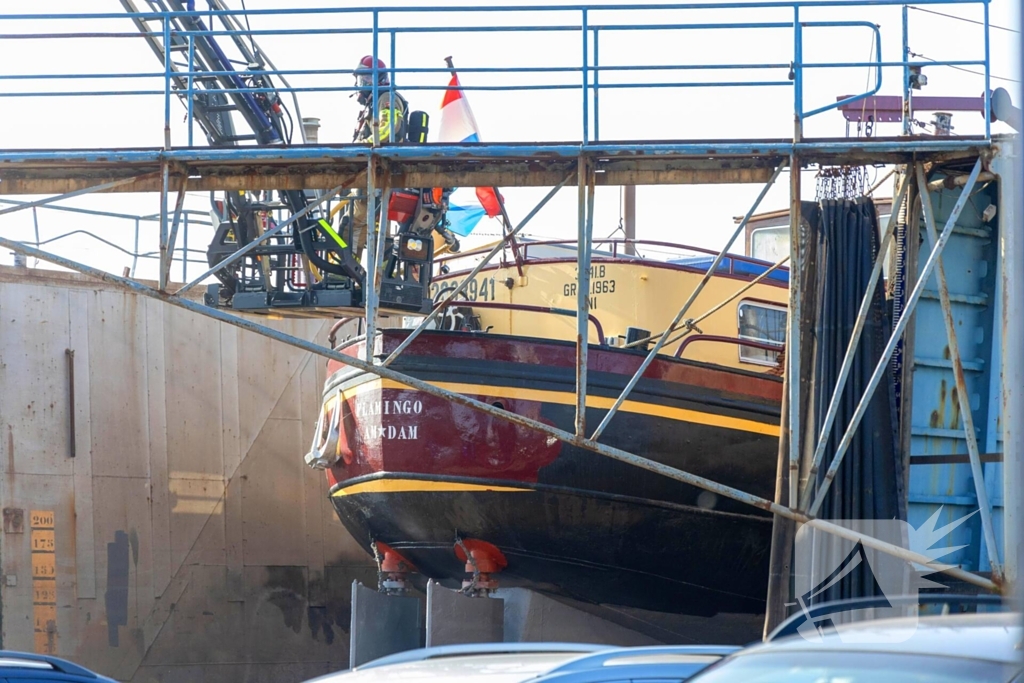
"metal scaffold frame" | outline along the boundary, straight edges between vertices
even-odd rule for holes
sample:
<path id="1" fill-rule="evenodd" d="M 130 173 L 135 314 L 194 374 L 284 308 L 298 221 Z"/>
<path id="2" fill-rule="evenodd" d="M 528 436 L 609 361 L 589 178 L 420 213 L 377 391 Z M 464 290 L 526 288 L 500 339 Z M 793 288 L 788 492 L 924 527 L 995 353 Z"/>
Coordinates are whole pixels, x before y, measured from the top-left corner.
<path id="1" fill-rule="evenodd" d="M 789 140 L 602 143 L 599 137 L 599 100 L 601 72 L 615 70 L 597 62 L 599 33 L 629 28 L 594 22 L 597 13 L 637 6 L 585 6 L 517 8 L 513 10 L 577 12 L 580 25 L 563 28 L 582 37 L 583 64 L 568 70 L 581 76 L 582 140 L 572 143 L 393 146 L 317 145 L 207 149 L 172 147 L 170 133 L 171 84 L 186 80 L 186 99 L 191 103 L 194 69 L 177 69 L 165 58 L 163 84 L 165 140 L 162 150 L 84 150 L 0 151 L 0 193 L 64 193 L 0 210 L 4 214 L 94 192 L 115 191 L 155 191 L 160 193 L 160 285 L 154 288 L 2 236 L 1 247 L 89 275 L 139 294 L 209 317 L 550 436 L 561 441 L 764 510 L 786 520 L 811 527 L 924 566 L 987 590 L 999 590 L 1003 573 L 984 484 L 942 264 L 942 251 L 991 151 L 987 0 L 921 0 L 920 5 L 975 4 L 985 8 L 985 59 L 938 62 L 985 68 L 984 136 L 933 138 L 912 137 L 838 140 L 805 139 L 803 125 L 807 118 L 878 93 L 884 67 L 901 68 L 906 79 L 915 61 L 883 62 L 877 26 L 868 22 L 813 22 L 801 18 L 810 8 L 856 5 L 848 2 L 762 2 L 638 7 L 659 10 L 790 8 L 792 22 L 748 24 L 744 28 L 785 28 L 793 30 L 793 81 L 723 82 L 709 86 L 790 86 L 794 93 L 794 135 Z M 385 207 L 392 187 L 545 186 L 551 190 L 386 359 L 376 359 L 374 344 L 385 227 L 370 225 L 364 314 L 367 322 L 366 357 L 356 358 L 189 299 L 182 295 L 345 189 L 366 186 L 369 216 L 374 216 L 378 192 Z M 600 438 L 619 408 L 665 344 L 688 334 L 707 313 L 689 317 L 690 309 L 779 176 L 787 166 L 791 174 L 791 290 L 786 351 L 788 459 L 789 489 L 775 502 L 601 443 Z M 956 380 L 993 579 L 936 563 L 928 557 L 816 517 L 844 455 L 933 271 L 937 276 Z M 815 480 L 867 315 L 871 296 L 880 277 L 885 253 L 895 234 L 896 216 L 914 178 L 921 194 L 931 247 L 921 272 L 818 490 L 800 486 L 799 461 L 803 447 L 799 405 L 801 398 L 801 319 L 800 170 L 807 164 L 854 164 L 899 163 L 906 166 L 820 434 L 807 483 Z M 558 191 L 575 180 L 577 187 L 577 332 L 575 424 L 572 433 L 395 371 L 388 366 L 460 295 L 475 275 L 511 242 Z M 589 433 L 585 418 L 590 320 L 588 295 L 597 186 L 702 182 L 764 183 L 764 187 L 706 273 L 665 330 L 650 336 L 653 347 L 600 423 Z M 170 293 L 170 270 L 186 190 L 243 190 L 330 188 L 306 207 L 177 290 Z M 879 46 L 874 62 L 839 64 L 803 63 L 803 30 L 831 26 L 860 26 L 872 31 Z M 803 79 L 806 68 L 876 67 L 878 80 L 867 92 L 810 111 L 804 106 Z M 949 218 L 939 233 L 931 210 L 923 162 L 974 160 L 974 167 Z M 419 29 L 392 27 L 381 22 L 386 15 L 426 9 L 330 10 L 372 15 L 373 57 L 377 57 L 379 35 L 392 38 L 391 88 L 397 75 L 431 70 L 395 68 L 394 37 Z M 170 45 L 173 12 L 134 15 L 142 21 L 162 21 L 164 45 Z M 224 31 L 183 32 L 190 54 L 195 37 L 230 34 Z M 676 30 L 719 30 L 724 24 L 668 25 Z M 894 0 L 869 0 L 864 6 L 901 6 Z M 61 15 L 55 18 L 125 17 L 121 15 Z M 253 11 L 249 16 L 282 14 L 288 11 Z M 1021 457 L 1007 441 L 1007 459 Z M 328 10 L 290 10 L 315 16 Z M 171 191 L 178 191 L 173 209 L 167 202 Z M 735 292 L 733 299 L 757 283 L 759 279 Z M 0 22 L 30 17 L 0 16 Z M 262 173 L 249 172 L 251 165 L 261 165 Z"/>

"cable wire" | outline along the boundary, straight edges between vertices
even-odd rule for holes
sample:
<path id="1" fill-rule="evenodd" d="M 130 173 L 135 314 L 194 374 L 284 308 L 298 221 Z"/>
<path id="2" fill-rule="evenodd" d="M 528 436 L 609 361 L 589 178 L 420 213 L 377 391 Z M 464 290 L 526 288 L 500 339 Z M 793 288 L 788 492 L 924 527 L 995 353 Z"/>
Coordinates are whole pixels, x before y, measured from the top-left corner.
<path id="1" fill-rule="evenodd" d="M 984 76 L 984 73 L 968 69 L 960 66 L 944 64 L 939 64 L 939 66 L 943 66 L 979 76 Z M 999 80 L 1015 83 L 1019 83 L 1022 81 L 1010 78 L 998 76 L 991 74 L 990 73 L 989 78 Z M 920 58 L 928 61 L 935 62 L 939 61 L 919 53 L 909 52 L 912 57 Z"/>
<path id="2" fill-rule="evenodd" d="M 985 26 L 984 22 L 979 21 L 940 12 L 910 5 L 909 8 L 920 11 L 948 18 L 955 19 L 976 25 Z M 1020 33 L 1020 31 L 1018 30 L 989 23 L 988 27 L 1014 33 Z"/>
<path id="3" fill-rule="evenodd" d="M 244 16 L 253 54 L 254 56 L 259 54 L 256 47 L 252 34 L 252 30 L 250 25 L 247 8 L 246 7 L 245 0 L 241 0 L 241 4 Z"/>

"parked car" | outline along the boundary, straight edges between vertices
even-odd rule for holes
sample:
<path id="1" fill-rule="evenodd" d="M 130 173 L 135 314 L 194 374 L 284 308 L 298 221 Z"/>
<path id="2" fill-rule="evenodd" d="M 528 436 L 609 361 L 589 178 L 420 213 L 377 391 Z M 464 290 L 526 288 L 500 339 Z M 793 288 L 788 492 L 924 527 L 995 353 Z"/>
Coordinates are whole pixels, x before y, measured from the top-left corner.
<path id="1" fill-rule="evenodd" d="M 605 645 L 558 643 L 490 643 L 427 648 L 405 652 L 375 660 L 350 670 L 324 676 L 307 683 L 349 683 L 401 681 L 405 683 L 416 681 L 471 683 L 596 683 L 606 681 L 656 681 L 663 683 L 684 681 L 703 668 L 736 651 L 737 647 L 670 646 L 627 648 L 611 648 Z"/>
<path id="2" fill-rule="evenodd" d="M 614 649 L 574 658 L 528 683 L 643 683 L 647 681 L 662 683 L 680 683 L 688 680 L 700 671 L 741 649 L 735 646 L 661 646 L 657 647 L 639 647 Z"/>
<path id="3" fill-rule="evenodd" d="M 9 683 L 116 683 L 113 679 L 102 676 L 71 662 L 51 656 L 0 650 L 0 680 L 5 680 Z"/>
<path id="4" fill-rule="evenodd" d="M 692 683 L 960 683 L 1006 683 L 1019 680 L 1022 670 L 1022 615 L 1018 613 L 976 613 L 914 618 L 879 619 L 844 625 L 841 633 L 833 631 L 813 641 L 797 636 L 790 636 L 744 649 L 719 662 L 691 679 Z"/>

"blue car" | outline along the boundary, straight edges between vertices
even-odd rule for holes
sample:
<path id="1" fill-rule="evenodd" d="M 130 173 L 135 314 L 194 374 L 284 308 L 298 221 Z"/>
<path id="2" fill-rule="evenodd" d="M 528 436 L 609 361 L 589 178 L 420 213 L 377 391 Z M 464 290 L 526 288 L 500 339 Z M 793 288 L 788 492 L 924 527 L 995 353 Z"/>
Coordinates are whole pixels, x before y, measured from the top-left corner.
<path id="1" fill-rule="evenodd" d="M 56 657 L 11 651 L 0 650 L 0 680 L 5 680 L 10 683 L 116 683 L 114 680 L 97 674 L 73 663 Z"/>

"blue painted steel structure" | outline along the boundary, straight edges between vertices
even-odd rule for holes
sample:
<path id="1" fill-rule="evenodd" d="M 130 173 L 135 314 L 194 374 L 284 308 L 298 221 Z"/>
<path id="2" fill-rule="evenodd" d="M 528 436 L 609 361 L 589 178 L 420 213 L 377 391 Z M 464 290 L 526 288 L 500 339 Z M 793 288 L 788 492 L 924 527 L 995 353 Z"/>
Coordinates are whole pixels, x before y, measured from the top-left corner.
<path id="1" fill-rule="evenodd" d="M 957 222 L 943 258 L 954 320 L 976 434 L 984 458 L 985 484 L 993 514 L 999 557 L 1003 557 L 1003 515 L 1002 464 L 996 461 L 1002 455 L 1001 384 L 1002 352 L 998 327 L 1002 304 L 997 211 L 993 216 L 985 213 L 987 206 L 998 204 L 998 186 L 992 182 L 974 191 Z M 928 282 L 914 322 L 910 440 L 909 521 L 917 528 L 941 508 L 938 526 L 953 522 L 980 509 L 972 474 L 966 457 L 968 453 L 949 345 L 945 333 L 938 286 L 934 274 Z M 951 534 L 950 545 L 965 546 L 942 559 L 946 562 L 984 573 L 990 570 L 980 519 L 977 514 Z M 961 193 L 961 189 L 942 189 L 930 192 L 937 222 L 944 222 Z M 910 224 L 918 227 L 923 249 L 928 243 L 920 216 L 919 204 L 915 204 Z M 934 456 L 961 456 L 956 463 L 939 463 Z"/>

